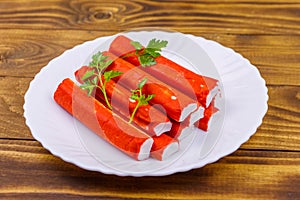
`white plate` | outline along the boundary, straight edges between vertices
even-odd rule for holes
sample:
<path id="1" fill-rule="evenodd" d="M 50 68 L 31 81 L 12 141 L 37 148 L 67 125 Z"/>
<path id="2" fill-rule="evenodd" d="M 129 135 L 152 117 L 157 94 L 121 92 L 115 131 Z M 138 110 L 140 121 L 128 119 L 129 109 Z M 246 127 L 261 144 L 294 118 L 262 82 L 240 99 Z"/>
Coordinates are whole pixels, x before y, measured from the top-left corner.
<path id="1" fill-rule="evenodd" d="M 97 136 L 68 114 L 53 101 L 53 94 L 58 85 L 64 78 L 68 77 L 74 80 L 74 71 L 87 62 L 93 52 L 100 50 L 107 50 L 110 42 L 115 36 L 102 37 L 79 45 L 65 52 L 60 56 L 54 59 L 36 75 L 25 95 L 24 114 L 27 125 L 30 129 L 34 138 L 53 154 L 84 169 L 97 171 L 108 174 L 115 174 L 121 176 L 161 176 L 201 167 L 233 152 L 243 143 L 247 141 L 255 132 L 267 110 L 267 102 L 268 98 L 266 86 L 257 69 L 238 53 L 215 42 L 191 35 L 159 31 L 135 31 L 124 34 L 144 44 L 152 38 L 165 39 L 169 41 L 168 47 L 163 54 L 190 69 L 197 72 L 220 80 L 222 96 L 220 103 L 220 113 L 215 118 L 214 124 L 208 133 L 198 132 L 194 133 L 184 141 L 179 152 L 166 161 L 159 161 L 152 159 L 144 161 L 136 161 L 117 150 Z"/>

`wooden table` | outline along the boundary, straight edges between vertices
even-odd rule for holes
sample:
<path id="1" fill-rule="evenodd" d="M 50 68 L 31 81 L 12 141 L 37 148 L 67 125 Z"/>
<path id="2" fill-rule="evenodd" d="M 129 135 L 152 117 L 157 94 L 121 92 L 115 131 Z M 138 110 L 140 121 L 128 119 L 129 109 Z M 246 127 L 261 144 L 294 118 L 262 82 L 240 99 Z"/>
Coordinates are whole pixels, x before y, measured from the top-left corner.
<path id="1" fill-rule="evenodd" d="M 129 1 L 53 0 L 41 1 L 1 0 L 0 6 L 0 199 L 108 199 L 131 198 L 168 199 L 300 199 L 300 37 L 300 0 L 272 0 L 258 1 L 242 0 L 194 1 L 179 1 L 175 0 L 157 1 L 141 0 Z M 86 41 L 139 27 L 154 27 L 165 28 L 211 39 L 236 50 L 251 61 L 260 71 L 267 83 L 269 94 L 269 109 L 261 125 L 254 136 L 234 153 L 204 167 L 163 177 L 122 177 L 87 171 L 64 161 L 48 152 L 32 136 L 30 130 L 26 127 L 23 113 L 24 95 L 33 77 L 51 60 L 70 48 Z"/>

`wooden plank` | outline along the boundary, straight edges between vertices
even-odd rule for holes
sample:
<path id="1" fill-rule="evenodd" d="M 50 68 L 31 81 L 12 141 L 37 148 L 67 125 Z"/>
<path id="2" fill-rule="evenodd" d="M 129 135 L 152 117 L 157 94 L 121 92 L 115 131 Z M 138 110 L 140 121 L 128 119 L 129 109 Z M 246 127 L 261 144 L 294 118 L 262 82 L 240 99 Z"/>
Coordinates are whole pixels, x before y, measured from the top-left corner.
<path id="1" fill-rule="evenodd" d="M 25 29 L 64 29 L 99 30 L 97 31 L 106 30 L 110 31 L 115 30 L 123 31 L 138 27 L 161 27 L 174 29 L 184 31 L 193 31 L 209 33 L 238 34 L 250 33 L 259 34 L 300 34 L 299 19 L 300 1 L 281 1 L 269 0 L 268 3 L 260 3 L 253 1 L 239 1 L 235 0 L 229 1 L 217 1 L 215 4 L 208 1 L 152 1 L 145 0 L 137 1 L 131 1 L 117 0 L 112 2 L 102 1 L 66 1 L 61 0 L 41 1 L 31 1 L 1 1 L 0 6 L 0 29 L 11 29 L 20 28 Z"/>
<path id="2" fill-rule="evenodd" d="M 26 127 L 24 118 L 23 117 L 23 113 L 24 95 L 27 90 L 29 86 L 30 78 L 0 78 L 0 88 L 1 86 L 0 93 L 0 138 L 32 138 L 31 134 L 28 128 Z"/>
<path id="3" fill-rule="evenodd" d="M 32 141 L 6 140 L 0 140 L 0 174 L 1 178 L 0 191 L 0 197 L 7 199 L 11 198 L 34 199 L 42 198 L 57 199 L 95 198 L 100 197 L 107 199 L 120 198 L 174 199 L 223 199 L 226 197 L 228 199 L 296 199 L 300 194 L 299 188 L 300 186 L 300 152 L 247 151 L 241 150 L 237 151 L 231 155 L 224 158 L 214 164 L 210 164 L 202 168 L 183 173 L 178 173 L 164 177 L 144 177 L 140 178 L 128 177 L 121 177 L 83 170 L 58 158 L 51 155 L 36 142 Z"/>
<path id="4" fill-rule="evenodd" d="M 43 67 L 54 58 L 62 54 L 64 51 L 82 43 L 102 36 L 115 34 L 116 32 L 71 31 L 57 30 L 59 31 L 47 30 L 34 31 L 28 30 L 0 30 L 0 76 L 8 76 L 33 77 Z M 205 34 L 201 35 L 195 31 L 190 33 L 210 39 L 219 42 L 225 46 L 232 48 L 250 60 L 260 71 L 262 75 L 266 80 L 267 84 L 276 85 L 300 85 L 299 79 L 300 69 L 300 45 L 300 36 L 296 36 L 280 35 L 276 36 L 254 35 L 236 35 L 236 36 L 224 34 Z"/>
<path id="5" fill-rule="evenodd" d="M 219 35 L 214 36 L 209 36 L 208 38 L 216 41 L 224 45 L 233 49 L 242 55 L 250 61 L 254 65 L 258 68 L 262 76 L 266 81 L 270 85 L 300 85 L 300 71 L 300 37 L 296 36 L 288 35 L 275 36 L 255 35 L 237 35 L 233 36 Z"/>
<path id="6" fill-rule="evenodd" d="M 77 32 L 54 31 L 41 30 L 37 32 L 30 30 L 8 30 L 3 32 L 0 29 L 0 34 L 3 34 L 0 38 L 0 76 L 10 76 L 29 77 L 33 77 L 39 72 L 41 68 L 45 66 L 54 58 L 62 54 L 64 51 L 84 42 L 85 41 L 95 39 L 96 35 L 100 37 L 106 34 L 102 32 L 95 34 L 94 32 L 82 31 Z"/>
<path id="7" fill-rule="evenodd" d="M 269 86 L 269 93 L 270 98 L 269 103 L 269 109 L 264 119 L 263 124 L 258 130 L 256 134 L 245 144 L 244 143 L 243 148 L 252 149 L 286 150 L 300 151 L 300 140 L 299 136 L 300 132 L 299 86 L 287 86 L 283 87 Z M 26 126 L 23 116 L 23 107 L 24 101 L 23 97 L 27 89 L 28 89 L 31 78 L 4 77 L 0 79 L 0 138 L 14 138 L 33 139 L 29 130 Z"/>

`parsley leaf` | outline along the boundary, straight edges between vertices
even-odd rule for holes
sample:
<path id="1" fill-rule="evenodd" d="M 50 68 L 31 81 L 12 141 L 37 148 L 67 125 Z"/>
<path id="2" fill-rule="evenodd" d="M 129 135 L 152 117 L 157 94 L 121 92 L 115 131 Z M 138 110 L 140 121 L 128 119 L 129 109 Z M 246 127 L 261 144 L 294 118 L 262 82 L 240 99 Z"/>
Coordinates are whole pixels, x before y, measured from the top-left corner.
<path id="1" fill-rule="evenodd" d="M 144 55 L 140 55 L 138 58 L 139 61 L 142 66 L 145 67 L 151 66 L 156 64 L 156 62 L 154 58 L 148 54 L 142 54 Z"/>
<path id="2" fill-rule="evenodd" d="M 85 80 L 83 84 L 80 87 L 83 89 L 88 91 L 88 95 L 90 96 L 94 90 L 95 88 L 99 88 L 103 94 L 106 103 L 109 108 L 112 109 L 112 107 L 110 103 L 109 102 L 106 92 L 106 85 L 111 79 L 116 77 L 122 74 L 122 72 L 112 70 L 108 71 L 104 70 L 114 61 L 110 60 L 107 60 L 108 56 L 103 56 L 102 52 L 98 52 L 92 56 L 92 60 L 89 64 L 90 69 L 92 70 L 87 70 L 85 74 L 83 75 L 82 80 Z M 102 74 L 104 78 L 104 80 L 102 80 L 102 79 Z"/>
<path id="3" fill-rule="evenodd" d="M 88 79 L 94 75 L 95 75 L 95 70 L 94 69 L 92 70 L 86 71 L 86 73 L 82 76 L 82 80 L 84 80 Z"/>
<path id="4" fill-rule="evenodd" d="M 124 73 L 117 71 L 111 70 L 109 71 L 104 72 L 103 76 L 104 76 L 105 81 L 108 82 L 113 78 L 114 78 Z"/>
<path id="5" fill-rule="evenodd" d="M 137 51 L 141 50 L 143 48 L 142 44 L 136 41 L 131 41 L 130 44 L 134 46 Z"/>
<path id="6" fill-rule="evenodd" d="M 140 106 L 145 105 L 147 105 L 150 100 L 155 96 L 154 94 L 148 95 L 146 97 L 146 95 L 142 93 L 142 89 L 146 83 L 147 82 L 147 78 L 145 78 L 141 80 L 137 85 L 138 88 L 134 90 L 131 90 L 132 94 L 130 98 L 134 100 L 137 100 L 138 102 L 135 107 L 131 115 L 129 122 L 130 123 L 132 122 L 136 112 Z"/>
<path id="7" fill-rule="evenodd" d="M 88 80 L 83 83 L 80 87 L 81 88 L 88 91 L 88 95 L 90 96 L 94 90 L 95 87 L 97 87 L 92 81 L 88 79 Z"/>
<path id="8" fill-rule="evenodd" d="M 145 84 L 146 84 L 147 80 L 147 78 L 143 78 L 138 84 L 137 87 L 138 85 L 138 89 L 142 89 Z"/>
<path id="9" fill-rule="evenodd" d="M 154 52 L 159 51 L 161 51 L 161 49 L 166 47 L 168 43 L 168 41 L 164 40 L 156 40 L 155 38 L 151 40 L 150 40 L 146 48 L 146 49 L 150 49 Z"/>
<path id="10" fill-rule="evenodd" d="M 130 44 L 133 45 L 136 51 L 135 53 L 138 57 L 140 64 L 144 67 L 151 66 L 155 64 L 156 64 L 155 58 L 159 56 L 160 56 L 161 49 L 166 47 L 168 43 L 168 41 L 164 40 L 160 40 L 153 38 L 155 39 L 151 39 L 145 48 L 138 42 L 136 41 L 131 41 Z"/>

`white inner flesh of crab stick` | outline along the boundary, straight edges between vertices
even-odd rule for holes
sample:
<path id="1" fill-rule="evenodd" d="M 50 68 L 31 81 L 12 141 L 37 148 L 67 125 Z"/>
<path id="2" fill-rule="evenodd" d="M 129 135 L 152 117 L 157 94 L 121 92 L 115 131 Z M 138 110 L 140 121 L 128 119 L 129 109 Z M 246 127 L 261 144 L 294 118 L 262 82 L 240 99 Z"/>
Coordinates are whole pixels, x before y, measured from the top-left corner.
<path id="1" fill-rule="evenodd" d="M 202 106 L 198 106 L 200 107 L 194 112 L 190 115 L 189 124 L 189 126 L 193 125 L 193 124 L 202 118 L 203 118 L 204 114 L 204 110 L 205 110 Z"/>
<path id="2" fill-rule="evenodd" d="M 191 134 L 193 131 L 195 127 L 193 126 L 189 126 L 187 127 L 186 127 L 183 129 L 182 130 L 179 136 L 178 137 L 179 142 L 180 141 L 187 137 L 187 136 L 191 135 Z"/>
<path id="3" fill-rule="evenodd" d="M 154 130 L 157 136 L 160 136 L 161 134 L 166 132 L 170 130 L 172 126 L 172 124 L 170 121 L 168 122 L 161 123 L 154 127 Z"/>
<path id="4" fill-rule="evenodd" d="M 165 147 L 165 148 L 162 155 L 162 160 L 165 160 L 175 153 L 179 150 L 179 143 L 177 142 L 173 142 L 171 143 Z"/>
<path id="5" fill-rule="evenodd" d="M 152 138 L 150 138 L 146 140 L 142 145 L 140 149 L 140 151 L 138 155 L 138 160 L 144 160 L 148 158 L 149 158 L 151 149 L 154 141 Z"/>
<path id="6" fill-rule="evenodd" d="M 179 121 L 180 122 L 181 122 L 188 117 L 191 113 L 197 109 L 197 105 L 196 103 L 192 103 L 190 104 L 184 108 L 182 110 L 181 115 Z"/>
<path id="7" fill-rule="evenodd" d="M 215 96 L 216 96 L 219 91 L 219 87 L 217 84 L 209 93 L 206 98 L 206 107 L 208 107 L 212 101 Z"/>

